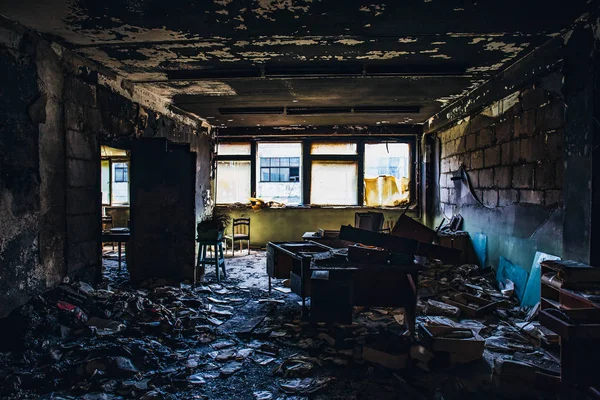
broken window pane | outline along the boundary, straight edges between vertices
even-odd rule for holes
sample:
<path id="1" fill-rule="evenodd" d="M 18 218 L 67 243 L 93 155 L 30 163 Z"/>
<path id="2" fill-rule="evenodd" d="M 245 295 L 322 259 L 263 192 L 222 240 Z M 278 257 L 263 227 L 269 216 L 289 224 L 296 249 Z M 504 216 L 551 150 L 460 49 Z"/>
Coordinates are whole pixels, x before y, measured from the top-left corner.
<path id="1" fill-rule="evenodd" d="M 111 189 L 112 205 L 122 205 L 129 204 L 129 195 L 128 172 L 128 162 L 112 162 L 112 185 Z"/>
<path id="2" fill-rule="evenodd" d="M 223 144 L 218 144 L 217 151 L 218 155 L 251 155 L 251 147 L 250 143 L 225 143 Z"/>
<path id="3" fill-rule="evenodd" d="M 273 201 L 290 205 L 301 204 L 302 190 L 300 178 L 300 163 L 302 151 L 301 143 L 258 143 L 257 148 L 258 165 L 261 165 L 258 172 L 257 189 L 257 197 L 266 201 Z"/>
<path id="4" fill-rule="evenodd" d="M 357 205 L 358 162 L 336 161 L 313 161 L 311 171 L 311 204 L 330 205 Z"/>
<path id="5" fill-rule="evenodd" d="M 365 144 L 365 205 L 370 206 L 394 206 L 406 203 L 409 199 L 410 167 L 410 148 L 408 144 L 404 143 L 382 143 L 378 144 Z"/>
<path id="6" fill-rule="evenodd" d="M 357 155 L 357 143 L 312 143 L 311 146 L 311 154 L 316 155 Z"/>
<path id="7" fill-rule="evenodd" d="M 217 166 L 217 185 L 216 196 L 218 204 L 228 204 L 240 202 L 247 203 L 251 195 L 250 179 L 251 175 L 251 161 L 218 161 Z"/>

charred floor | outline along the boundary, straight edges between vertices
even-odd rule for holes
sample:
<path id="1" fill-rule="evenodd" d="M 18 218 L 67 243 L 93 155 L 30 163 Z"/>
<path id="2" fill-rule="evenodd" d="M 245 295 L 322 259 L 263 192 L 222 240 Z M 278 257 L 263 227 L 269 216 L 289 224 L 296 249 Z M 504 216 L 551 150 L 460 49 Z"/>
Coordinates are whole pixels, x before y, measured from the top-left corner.
<path id="1" fill-rule="evenodd" d="M 0 2 L 0 327 L 5 338 L 0 345 L 0 398 L 193 398 L 318 399 L 600 398 L 596 364 L 600 356 L 599 134 L 599 56 L 600 8 L 597 0 L 466 1 L 412 0 L 403 2 L 310 0 L 117 1 L 65 0 Z"/>

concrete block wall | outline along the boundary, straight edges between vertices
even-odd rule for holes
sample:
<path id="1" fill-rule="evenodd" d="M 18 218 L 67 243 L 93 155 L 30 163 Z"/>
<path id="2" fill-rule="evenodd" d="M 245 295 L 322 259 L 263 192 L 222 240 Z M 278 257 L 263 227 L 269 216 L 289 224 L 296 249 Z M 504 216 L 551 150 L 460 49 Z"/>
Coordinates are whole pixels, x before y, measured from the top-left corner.
<path id="1" fill-rule="evenodd" d="M 440 148 L 439 171 L 439 204 L 435 205 L 437 216 L 435 224 L 440 222 L 441 217 L 451 218 L 457 212 L 465 218 L 463 229 L 471 233 L 485 233 L 488 238 L 488 265 L 496 266 L 501 255 L 527 269 L 531 266 L 535 252 L 540 251 L 561 256 L 563 251 L 562 233 L 563 223 L 564 148 L 565 106 L 558 93 L 551 93 L 537 85 L 531 85 L 446 129 L 436 132 Z M 471 191 L 461 175 L 461 165 L 469 178 Z"/>
<path id="2" fill-rule="evenodd" d="M 123 93 L 105 86 L 100 73 L 65 49 L 60 48 L 21 28 L 0 19 L 0 120 L 0 290 L 0 319 L 38 294 L 55 286 L 67 275 L 91 281 L 99 277 L 101 263 L 100 244 L 100 144 L 119 144 L 121 148 L 141 138 L 165 138 L 173 142 L 186 144 L 195 152 L 204 156 L 212 154 L 210 137 L 200 130 L 200 121 L 173 118 L 148 108 L 154 102 L 149 101 L 142 106 L 125 97 Z M 191 193 L 197 220 L 210 212 L 210 197 L 203 193 L 210 188 L 211 162 L 209 157 L 195 159 L 195 193 Z M 189 236 L 193 238 L 195 222 L 192 211 Z M 194 247 L 192 242 L 188 258 L 193 262 Z"/>
<path id="3" fill-rule="evenodd" d="M 530 87 L 521 92 L 517 102 L 501 115 L 494 117 L 480 113 L 453 127 L 438 133 L 441 144 L 440 189 L 440 202 L 445 214 L 451 215 L 454 208 L 460 205 L 461 201 L 452 178 L 460 175 L 459 168 L 463 166 L 468 175 L 476 198 L 487 208 L 502 208 L 517 204 L 530 204 L 554 207 L 561 205 L 564 168 L 563 156 L 564 140 L 564 103 L 556 95 L 552 95 L 542 88 Z"/>

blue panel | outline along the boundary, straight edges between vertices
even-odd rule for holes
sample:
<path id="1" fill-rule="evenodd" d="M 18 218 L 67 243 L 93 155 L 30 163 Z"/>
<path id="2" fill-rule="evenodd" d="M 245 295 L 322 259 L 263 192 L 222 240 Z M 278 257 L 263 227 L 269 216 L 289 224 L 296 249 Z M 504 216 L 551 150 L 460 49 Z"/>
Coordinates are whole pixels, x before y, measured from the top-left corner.
<path id="1" fill-rule="evenodd" d="M 487 235 L 480 233 L 474 233 L 471 237 L 475 253 L 479 264 L 481 268 L 485 268 L 487 265 Z"/>
<path id="2" fill-rule="evenodd" d="M 541 297 L 540 291 L 541 283 L 541 262 L 547 260 L 560 260 L 560 257 L 555 256 L 540 252 L 536 252 L 531 269 L 522 301 L 521 302 L 521 306 L 533 306 L 539 302 Z"/>
<path id="3" fill-rule="evenodd" d="M 527 283 L 528 277 L 528 273 L 521 266 L 514 264 L 510 261 L 501 256 L 500 259 L 496 276 L 497 281 L 503 284 L 507 278 L 515 284 L 515 293 L 520 301 L 523 297 Z"/>

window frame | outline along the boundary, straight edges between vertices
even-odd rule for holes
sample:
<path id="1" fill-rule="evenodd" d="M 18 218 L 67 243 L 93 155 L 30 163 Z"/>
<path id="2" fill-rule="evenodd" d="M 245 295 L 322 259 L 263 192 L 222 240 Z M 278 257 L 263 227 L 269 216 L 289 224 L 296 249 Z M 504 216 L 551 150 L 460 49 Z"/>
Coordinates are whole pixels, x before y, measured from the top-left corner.
<path id="1" fill-rule="evenodd" d="M 108 195 L 109 203 L 102 202 L 102 207 L 127 207 L 131 205 L 130 176 L 130 157 L 126 156 L 119 155 L 117 156 L 100 156 L 101 161 L 108 161 L 109 165 L 108 167 L 109 183 L 109 193 Z M 128 187 L 128 203 L 113 203 L 113 183 L 126 183 Z M 117 177 L 113 173 L 113 164 L 124 163 L 127 165 L 127 181 L 122 182 L 114 180 Z"/>
<path id="2" fill-rule="evenodd" d="M 418 195 L 417 191 L 419 175 L 418 166 L 418 155 L 417 148 L 419 144 L 419 139 L 417 135 L 390 136 L 367 136 L 351 136 L 336 138 L 324 137 L 284 138 L 280 137 L 272 138 L 241 138 L 227 137 L 219 140 L 219 144 L 236 143 L 249 143 L 251 147 L 251 155 L 216 155 L 216 161 L 231 161 L 242 160 L 251 162 L 251 197 L 256 197 L 257 179 L 257 168 L 260 172 L 260 161 L 257 156 L 257 144 L 273 142 L 301 142 L 302 152 L 300 166 L 300 179 L 302 190 L 302 204 L 294 207 L 332 207 L 365 208 L 364 199 L 365 151 L 365 144 L 398 143 L 404 143 L 409 145 L 409 170 L 410 184 L 409 203 L 411 207 L 418 204 Z M 312 164 L 315 161 L 357 161 L 358 169 L 357 196 L 356 205 L 322 205 L 310 203 L 311 179 Z M 356 155 L 339 155 L 311 154 L 311 147 L 313 143 L 348 143 L 346 142 L 357 143 L 357 151 Z M 390 208 L 407 207 L 405 206 L 384 206 L 380 207 L 368 207 L 381 209 Z M 231 203 L 217 203 L 217 205 L 227 206 Z"/>
<path id="3" fill-rule="evenodd" d="M 256 178 L 257 165 L 256 154 L 257 146 L 256 141 L 240 140 L 233 140 L 229 141 L 221 141 L 214 147 L 216 153 L 219 144 L 247 143 L 250 144 L 250 155 L 220 155 L 217 153 L 215 157 L 216 163 L 217 166 L 219 161 L 250 161 L 250 197 L 256 197 L 256 187 L 257 183 Z M 236 203 L 217 203 L 216 200 L 218 196 L 217 192 L 218 168 L 217 169 L 214 182 L 215 202 L 218 205 L 231 205 Z"/>
<path id="4" fill-rule="evenodd" d="M 127 162 L 111 162 L 111 164 L 125 164 L 125 167 L 115 166 L 115 178 L 114 182 L 117 183 L 129 183 L 129 167 Z M 118 170 L 123 170 L 122 174 L 123 180 L 118 180 Z M 126 175 L 127 179 L 124 179 Z"/>

